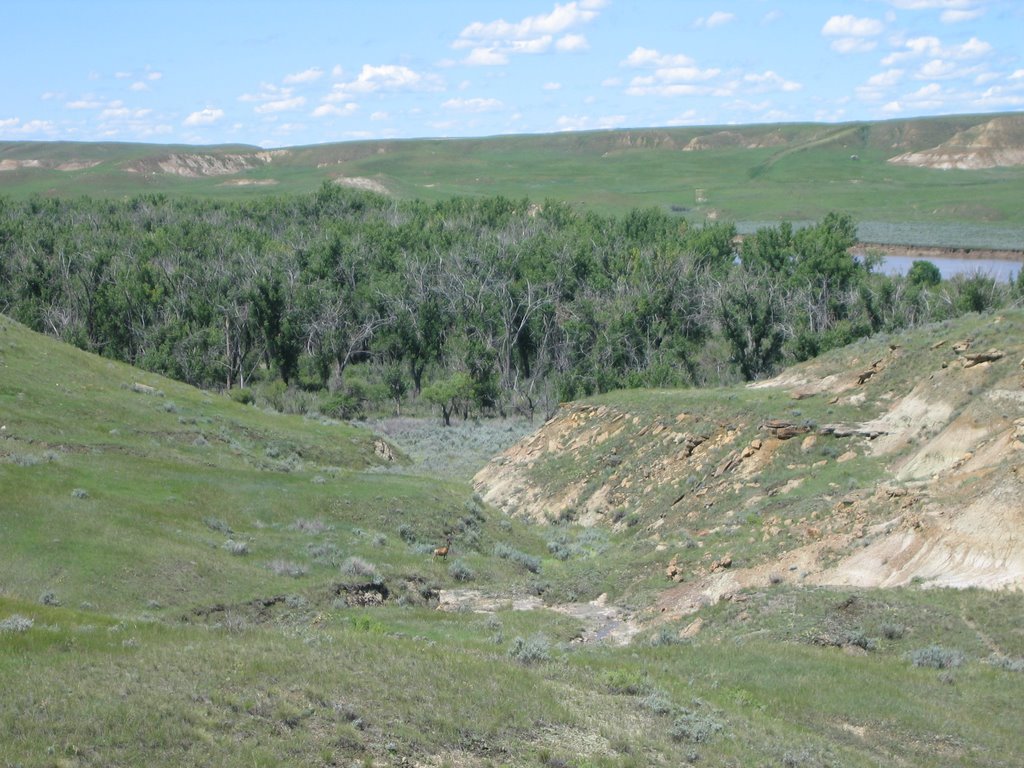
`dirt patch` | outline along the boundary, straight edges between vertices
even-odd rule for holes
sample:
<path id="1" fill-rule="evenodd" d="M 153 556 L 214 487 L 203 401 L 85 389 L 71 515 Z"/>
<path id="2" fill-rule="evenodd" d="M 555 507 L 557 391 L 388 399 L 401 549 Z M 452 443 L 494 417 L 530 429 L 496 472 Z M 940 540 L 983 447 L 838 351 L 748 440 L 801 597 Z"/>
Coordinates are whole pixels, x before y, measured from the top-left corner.
<path id="1" fill-rule="evenodd" d="M 366 177 L 350 177 L 343 176 L 334 178 L 334 182 L 340 185 L 360 190 L 373 192 L 383 195 L 389 195 L 390 192 L 386 186 L 380 182 Z"/>

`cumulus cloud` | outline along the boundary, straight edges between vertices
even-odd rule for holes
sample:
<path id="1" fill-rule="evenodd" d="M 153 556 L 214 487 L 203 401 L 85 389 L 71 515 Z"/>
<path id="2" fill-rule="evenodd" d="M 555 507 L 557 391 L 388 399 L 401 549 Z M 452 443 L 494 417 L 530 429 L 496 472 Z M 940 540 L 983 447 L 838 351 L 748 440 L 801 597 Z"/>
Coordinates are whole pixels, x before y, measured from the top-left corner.
<path id="1" fill-rule="evenodd" d="M 584 35 L 576 34 L 568 34 L 558 39 L 555 44 L 556 50 L 563 52 L 574 52 L 587 50 L 589 47 L 589 43 Z"/>
<path id="2" fill-rule="evenodd" d="M 129 86 L 130 90 L 135 91 L 145 91 L 149 90 L 149 86 L 146 82 L 142 81 L 136 81 Z"/>
<path id="3" fill-rule="evenodd" d="M 189 114 L 182 123 L 187 126 L 193 126 L 210 125 L 222 119 L 226 113 L 221 109 L 208 107 L 202 110 Z"/>
<path id="4" fill-rule="evenodd" d="M 562 84 L 558 82 L 546 82 L 542 87 L 543 90 L 550 91 L 554 91 L 562 89 Z"/>
<path id="5" fill-rule="evenodd" d="M 355 113 L 358 109 L 358 105 L 352 102 L 348 102 L 341 105 L 333 104 L 329 103 L 320 105 L 312 111 L 312 116 L 316 117 L 335 116 L 349 116 Z"/>
<path id="6" fill-rule="evenodd" d="M 884 31 L 884 26 L 882 22 L 872 18 L 858 18 L 851 15 L 835 16 L 828 19 L 820 32 L 826 36 L 856 37 L 875 36 Z"/>
<path id="7" fill-rule="evenodd" d="M 445 101 L 441 106 L 446 109 L 470 112 L 481 112 L 498 110 L 505 106 L 500 100 L 491 98 L 477 98 L 463 99 L 455 98 Z"/>
<path id="8" fill-rule="evenodd" d="M 325 98 L 327 102 L 348 100 L 350 94 L 365 94 L 381 92 L 436 91 L 442 89 L 443 83 L 436 75 L 422 74 L 402 65 L 383 65 L 377 66 L 365 64 L 355 80 L 337 83 L 333 86 L 332 93 Z"/>
<path id="9" fill-rule="evenodd" d="M 584 50 L 589 46 L 584 36 L 571 31 L 592 21 L 599 15 L 599 9 L 606 4 L 601 0 L 578 0 L 564 4 L 556 3 L 552 11 L 511 22 L 502 19 L 486 22 L 474 22 L 466 26 L 452 44 L 454 49 L 470 49 L 462 63 L 469 65 L 490 66 L 506 64 L 510 55 L 548 52 L 553 47 L 558 52 L 574 52 Z"/>
<path id="10" fill-rule="evenodd" d="M 832 49 L 840 53 L 858 53 L 870 51 L 875 48 L 877 44 L 872 38 L 881 34 L 884 30 L 884 24 L 877 19 L 856 17 L 852 15 L 831 16 L 823 26 L 821 32 L 822 36 L 835 38 L 831 44 Z"/>
<path id="11" fill-rule="evenodd" d="M 890 4 L 901 10 L 924 11 L 940 10 L 940 21 L 945 24 L 954 24 L 972 20 L 984 15 L 985 11 L 981 0 L 889 0 Z"/>
<path id="12" fill-rule="evenodd" d="M 266 102 L 259 105 L 254 108 L 255 113 L 263 114 L 274 113 L 298 109 L 305 105 L 307 98 L 300 96 L 295 97 Z"/>
<path id="13" fill-rule="evenodd" d="M 621 62 L 621 66 L 634 67 L 682 67 L 694 65 L 694 60 L 684 54 L 661 54 L 657 50 L 638 47 Z"/>
<path id="14" fill-rule="evenodd" d="M 917 58 L 945 59 L 947 58 L 961 60 L 980 58 L 992 52 L 992 45 L 975 37 L 970 38 L 967 42 L 957 45 L 948 46 L 943 44 L 939 38 L 933 35 L 907 39 L 903 44 L 903 50 L 896 51 L 882 60 L 883 65 L 890 66 L 896 63 Z"/>
<path id="15" fill-rule="evenodd" d="M 103 106 L 101 102 L 92 98 L 86 98 L 78 99 L 65 104 L 66 108 L 75 110 L 86 109 L 97 109 Z"/>
<path id="16" fill-rule="evenodd" d="M 769 70 L 762 73 L 755 73 L 744 75 L 743 81 L 754 86 L 760 90 L 780 90 L 786 92 L 791 92 L 799 90 L 803 87 L 800 83 L 784 79 L 774 71 Z"/>
<path id="17" fill-rule="evenodd" d="M 588 116 L 562 116 L 558 117 L 555 124 L 558 131 L 608 130 L 620 127 L 625 124 L 627 118 L 623 115 L 609 115 L 595 118 Z"/>
<path id="18" fill-rule="evenodd" d="M 735 13 L 716 11 L 706 17 L 702 17 L 697 19 L 694 25 L 699 28 L 713 28 L 727 24 L 736 19 Z"/>
<path id="19" fill-rule="evenodd" d="M 314 82 L 323 76 L 324 70 L 318 67 L 312 67 L 297 73 L 286 75 L 283 79 L 284 84 L 301 84 Z"/>

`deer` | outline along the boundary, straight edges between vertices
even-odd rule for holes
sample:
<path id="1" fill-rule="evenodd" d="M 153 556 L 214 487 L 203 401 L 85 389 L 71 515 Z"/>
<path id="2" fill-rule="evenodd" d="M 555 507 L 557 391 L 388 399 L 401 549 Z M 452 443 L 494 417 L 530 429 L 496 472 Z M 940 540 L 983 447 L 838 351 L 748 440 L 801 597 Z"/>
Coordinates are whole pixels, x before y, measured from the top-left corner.
<path id="1" fill-rule="evenodd" d="M 435 560 L 439 557 L 446 559 L 451 547 L 452 540 L 450 535 L 446 537 L 446 546 L 435 548 L 433 551 L 433 560 Z"/>

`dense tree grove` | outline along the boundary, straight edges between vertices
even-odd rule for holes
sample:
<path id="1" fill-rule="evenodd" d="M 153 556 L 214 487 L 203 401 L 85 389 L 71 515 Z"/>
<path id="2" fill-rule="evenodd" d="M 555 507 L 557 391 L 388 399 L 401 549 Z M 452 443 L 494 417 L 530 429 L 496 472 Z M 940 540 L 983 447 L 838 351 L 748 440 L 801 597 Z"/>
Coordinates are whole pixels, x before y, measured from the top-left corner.
<path id="1" fill-rule="evenodd" d="M 339 415 L 354 415 L 368 401 L 400 405 L 411 398 L 436 405 L 445 420 L 469 413 L 550 410 L 557 401 L 626 386 L 691 386 L 763 377 L 787 362 L 804 359 L 865 335 L 1019 300 L 1021 289 L 979 275 L 941 283 L 932 265 L 915 266 L 906 279 L 878 274 L 873 259 L 851 257 L 856 227 L 849 217 L 832 213 L 816 225 L 796 230 L 787 224 L 760 230 L 737 246 L 733 226 L 717 223 L 696 227 L 656 209 L 635 210 L 623 217 L 604 217 L 555 201 L 533 206 L 528 200 L 458 198 L 436 203 L 400 202 L 327 184 L 316 193 L 229 203 L 145 196 L 122 201 L 34 198 L 23 203 L 0 198 L 0 312 L 78 346 L 207 388 L 245 388 L 258 383 L 321 393 L 323 408 Z"/>

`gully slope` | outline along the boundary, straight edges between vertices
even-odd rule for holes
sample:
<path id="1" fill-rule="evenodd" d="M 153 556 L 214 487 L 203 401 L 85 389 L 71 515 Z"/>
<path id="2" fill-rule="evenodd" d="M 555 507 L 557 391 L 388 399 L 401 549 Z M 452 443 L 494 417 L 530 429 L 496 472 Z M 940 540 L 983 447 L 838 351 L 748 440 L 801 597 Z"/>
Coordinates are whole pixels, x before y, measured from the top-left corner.
<path id="1" fill-rule="evenodd" d="M 867 340 L 790 369 L 775 378 L 746 387 L 712 391 L 621 392 L 566 406 L 539 430 L 490 462 L 473 480 L 484 499 L 511 514 L 543 523 L 570 520 L 581 526 L 606 526 L 634 537 L 638 548 L 650 547 L 667 580 L 658 602 L 665 616 L 685 614 L 744 587 L 786 582 L 869 587 L 909 585 L 1023 589 L 1024 577 L 1024 312 L 1016 311 L 927 327 L 900 337 Z"/>

